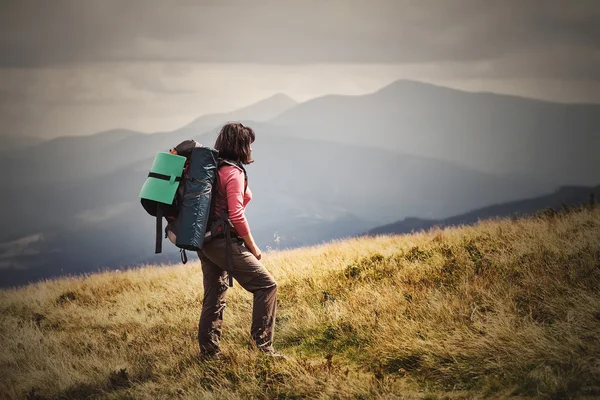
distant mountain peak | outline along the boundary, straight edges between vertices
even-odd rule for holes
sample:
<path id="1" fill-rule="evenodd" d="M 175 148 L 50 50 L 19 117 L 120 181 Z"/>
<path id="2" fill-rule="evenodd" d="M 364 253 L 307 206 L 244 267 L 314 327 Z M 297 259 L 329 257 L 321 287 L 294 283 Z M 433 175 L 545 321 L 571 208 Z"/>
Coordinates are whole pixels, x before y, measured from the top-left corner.
<path id="1" fill-rule="evenodd" d="M 445 86 L 441 84 L 432 83 L 407 79 L 398 79 L 370 94 L 375 95 L 390 95 L 407 94 L 412 95 L 417 94 L 421 94 L 429 96 L 438 96 L 442 94 L 450 95 L 454 94 L 459 95 L 477 95 L 481 100 L 482 97 L 509 100 L 526 101 L 530 103 L 562 104 L 560 102 L 526 97 L 520 95 L 503 93 L 483 90 L 468 90 Z"/>
<path id="2" fill-rule="evenodd" d="M 217 125 L 223 124 L 228 121 L 266 121 L 296 106 L 299 103 L 287 95 L 282 93 L 278 93 L 252 104 L 230 112 L 210 114 L 199 117 L 183 128 L 194 128 L 212 129 Z"/>
<path id="3" fill-rule="evenodd" d="M 278 93 L 271 96 L 252 104 L 231 112 L 222 114 L 235 114 L 253 112 L 258 112 L 262 113 L 267 109 L 271 110 L 276 109 L 286 110 L 298 104 L 298 102 L 293 99 L 285 94 L 281 93 Z"/>
<path id="4" fill-rule="evenodd" d="M 139 134 L 140 132 L 131 129 L 119 128 L 114 128 L 116 129 L 103 130 L 105 131 L 98 132 L 89 136 L 99 136 L 108 137 L 119 136 L 119 137 Z"/>
<path id="5" fill-rule="evenodd" d="M 283 93 L 277 93 L 273 95 L 256 103 L 257 104 L 274 101 L 279 102 L 286 102 L 292 105 L 298 104 L 298 102 L 289 96 Z"/>
<path id="6" fill-rule="evenodd" d="M 464 91 L 456 89 L 451 88 L 444 86 L 426 82 L 412 80 L 406 79 L 399 79 L 373 92 L 376 93 L 394 92 L 420 90 L 418 91 L 429 90 L 443 90 L 457 92 L 464 92 Z"/>

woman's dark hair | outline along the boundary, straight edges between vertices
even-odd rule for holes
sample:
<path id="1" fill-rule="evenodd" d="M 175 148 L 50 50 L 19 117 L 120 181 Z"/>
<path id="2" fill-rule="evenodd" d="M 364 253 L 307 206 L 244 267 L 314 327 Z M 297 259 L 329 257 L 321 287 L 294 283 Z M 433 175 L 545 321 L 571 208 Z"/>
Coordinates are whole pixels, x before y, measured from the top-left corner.
<path id="1" fill-rule="evenodd" d="M 247 127 L 240 123 L 229 123 L 223 126 L 215 142 L 214 148 L 219 151 L 219 157 L 244 164 L 249 164 L 254 161 L 251 157 L 250 145 L 255 141 L 255 134 L 251 127 Z"/>

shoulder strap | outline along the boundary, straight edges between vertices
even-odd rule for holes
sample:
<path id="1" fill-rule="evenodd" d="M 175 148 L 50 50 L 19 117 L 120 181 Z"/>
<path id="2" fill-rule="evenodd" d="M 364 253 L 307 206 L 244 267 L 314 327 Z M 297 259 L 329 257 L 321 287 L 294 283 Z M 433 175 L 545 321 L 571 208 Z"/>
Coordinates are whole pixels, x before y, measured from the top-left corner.
<path id="1" fill-rule="evenodd" d="M 162 251 L 162 222 L 163 214 L 162 209 L 160 203 L 157 202 L 156 217 L 156 225 L 155 248 L 155 254 L 161 253 Z"/>
<path id="2" fill-rule="evenodd" d="M 226 165 L 234 166 L 240 170 L 244 173 L 244 193 L 246 192 L 248 185 L 248 180 L 247 173 L 245 169 L 241 163 L 237 163 L 230 160 L 226 159 L 219 158 L 218 168 L 220 169 L 222 167 Z"/>
<path id="3" fill-rule="evenodd" d="M 225 237 L 226 245 L 225 247 L 228 277 L 228 285 L 233 288 L 233 277 L 231 271 L 233 271 L 232 247 L 231 229 L 233 226 L 229 220 L 226 200 L 220 213 L 219 224 Z M 230 160 L 219 158 L 218 169 L 226 165 L 229 165 L 237 168 L 244 173 L 244 193 L 246 192 L 248 184 L 247 172 L 241 163 L 236 163 Z M 218 181 L 218 172 L 217 174 L 217 183 Z"/>

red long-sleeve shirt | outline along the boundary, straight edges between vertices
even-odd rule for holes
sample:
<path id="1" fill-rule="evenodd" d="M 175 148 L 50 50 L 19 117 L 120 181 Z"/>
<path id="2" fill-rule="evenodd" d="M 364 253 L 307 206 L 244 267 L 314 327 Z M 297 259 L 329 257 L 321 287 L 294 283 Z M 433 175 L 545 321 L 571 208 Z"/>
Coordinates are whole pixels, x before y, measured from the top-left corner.
<path id="1" fill-rule="evenodd" d="M 235 232 L 240 236 L 246 236 L 249 232 L 249 226 L 245 214 L 245 207 L 252 198 L 252 194 L 249 187 L 244 191 L 245 182 L 244 178 L 244 174 L 240 169 L 233 166 L 226 165 L 219 169 L 219 181 L 215 213 L 219 215 L 225 201 L 226 201 L 230 221 L 232 222 Z"/>

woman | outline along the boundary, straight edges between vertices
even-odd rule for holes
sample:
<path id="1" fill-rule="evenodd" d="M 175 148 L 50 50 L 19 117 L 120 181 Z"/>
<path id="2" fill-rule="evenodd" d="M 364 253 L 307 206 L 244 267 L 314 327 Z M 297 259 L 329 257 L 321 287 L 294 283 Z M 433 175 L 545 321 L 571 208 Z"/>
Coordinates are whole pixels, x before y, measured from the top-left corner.
<path id="1" fill-rule="evenodd" d="M 252 236 L 245 214 L 245 208 L 253 196 L 247 185 L 245 171 L 243 165 L 252 163 L 251 146 L 255 139 L 254 130 L 239 123 L 228 123 L 221 129 L 214 146 L 222 160 L 219 168 L 215 208 L 215 214 L 222 215 L 220 210 L 226 210 L 232 225 L 233 242 L 230 247 L 230 272 L 228 267 L 225 236 L 217 235 L 198 252 L 203 273 L 204 297 L 198 335 L 201 358 L 206 359 L 220 357 L 219 346 L 229 273 L 246 290 L 253 293 L 253 310 L 251 332 L 251 347 L 257 349 L 277 358 L 285 358 L 273 350 L 273 339 L 276 308 L 277 283 L 260 261 L 261 253 Z"/>

